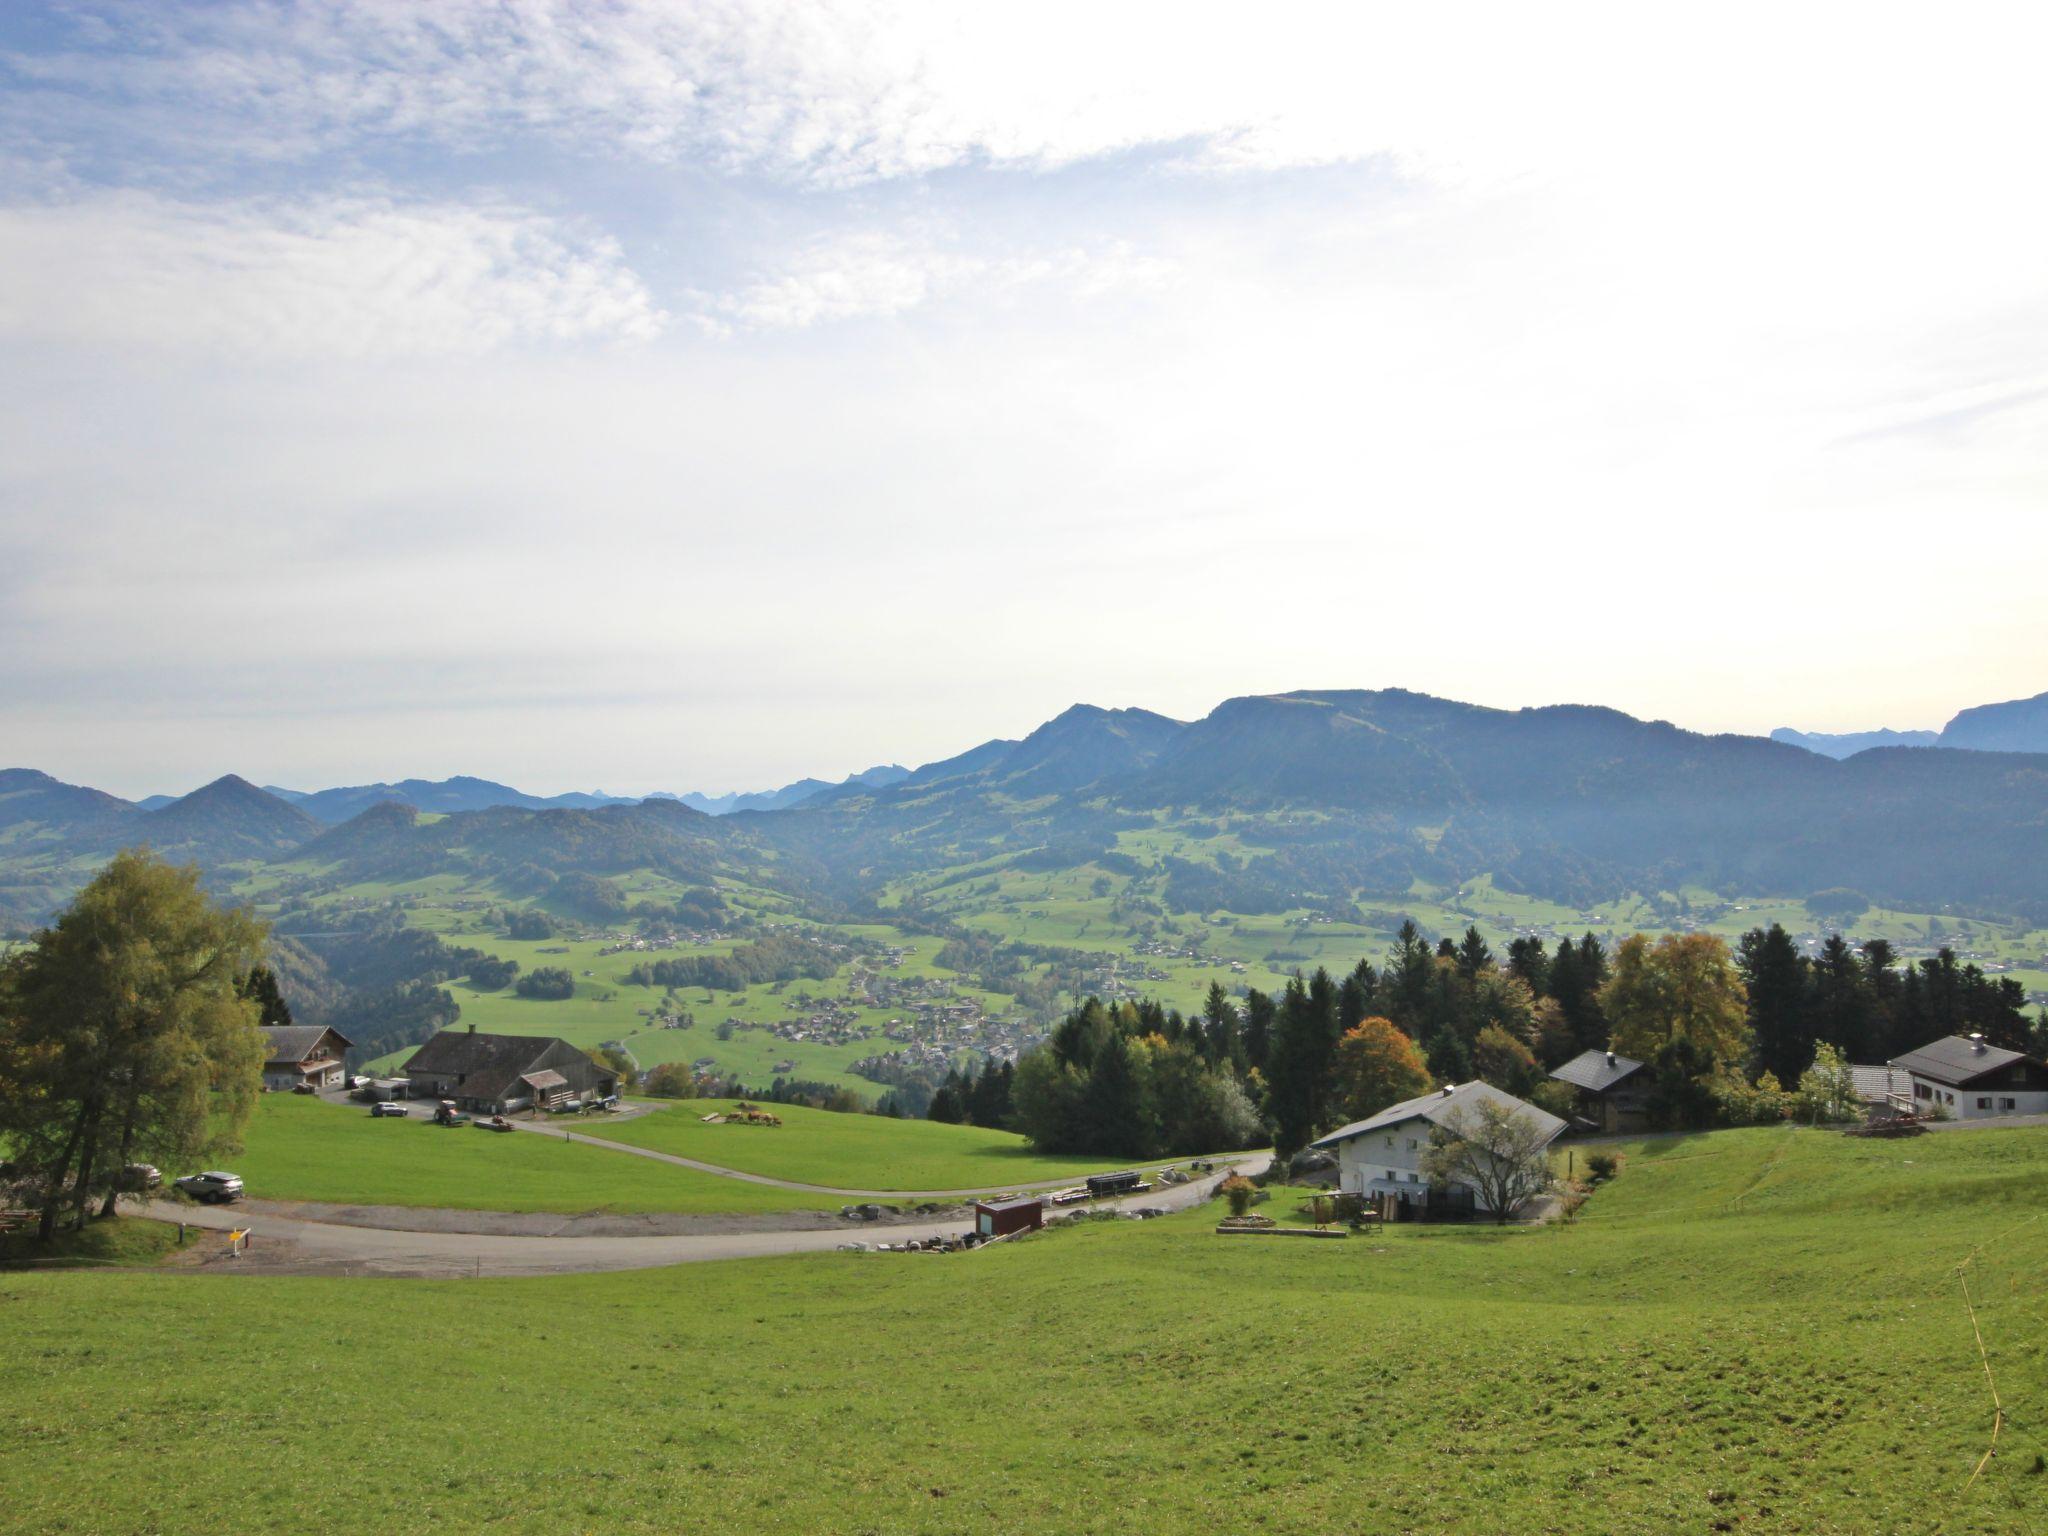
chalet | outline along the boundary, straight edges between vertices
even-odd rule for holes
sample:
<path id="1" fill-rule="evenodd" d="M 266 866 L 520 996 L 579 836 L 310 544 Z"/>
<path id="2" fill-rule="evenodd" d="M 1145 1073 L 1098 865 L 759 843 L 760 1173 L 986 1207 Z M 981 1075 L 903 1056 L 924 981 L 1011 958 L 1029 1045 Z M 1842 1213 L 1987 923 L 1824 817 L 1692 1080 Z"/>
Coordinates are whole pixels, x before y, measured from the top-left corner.
<path id="1" fill-rule="evenodd" d="M 1991 1045 L 1979 1034 L 1946 1037 L 1895 1058 L 1889 1065 L 1909 1078 L 1914 1109 L 1924 1114 L 1940 1109 L 1959 1119 L 2048 1113 L 2048 1065 L 2024 1053 Z"/>
<path id="2" fill-rule="evenodd" d="M 1564 1121 L 1482 1082 L 1444 1086 L 1426 1095 L 1392 1105 L 1369 1118 L 1343 1127 L 1313 1142 L 1313 1147 L 1337 1152 L 1340 1190 L 1369 1196 L 1392 1195 L 1406 1215 L 1491 1213 L 1482 1193 L 1460 1182 L 1433 1188 L 1421 1165 L 1436 1130 L 1454 1125 L 1482 1102 L 1491 1102 L 1532 1118 L 1547 1144 L 1567 1129 Z"/>
<path id="3" fill-rule="evenodd" d="M 262 1071 L 265 1089 L 290 1090 L 308 1083 L 320 1089 L 341 1087 L 345 1080 L 344 1056 L 353 1042 L 334 1029 L 315 1025 L 262 1026 L 266 1056 Z"/>
<path id="4" fill-rule="evenodd" d="M 527 1108 L 552 1109 L 571 1102 L 610 1096 L 618 1090 L 618 1075 L 559 1038 L 479 1033 L 472 1028 L 442 1031 L 419 1048 L 402 1069 L 413 1098 L 449 1098 L 465 1111 L 503 1115 Z"/>
<path id="5" fill-rule="evenodd" d="M 1650 1078 L 1642 1062 L 1618 1055 L 1612 1051 L 1587 1050 L 1548 1074 L 1551 1079 L 1568 1084 L 1576 1091 L 1576 1114 L 1605 1134 L 1632 1134 L 1647 1129 L 1647 1101 Z"/>

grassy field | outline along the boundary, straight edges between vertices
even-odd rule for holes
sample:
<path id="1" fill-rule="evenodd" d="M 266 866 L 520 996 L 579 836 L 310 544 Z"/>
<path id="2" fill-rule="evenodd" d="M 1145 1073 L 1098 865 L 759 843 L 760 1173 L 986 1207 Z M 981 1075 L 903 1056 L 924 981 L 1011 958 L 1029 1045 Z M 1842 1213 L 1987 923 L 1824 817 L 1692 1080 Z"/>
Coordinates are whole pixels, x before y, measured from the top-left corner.
<path id="1" fill-rule="evenodd" d="M 724 1212 L 823 1208 L 830 1198 L 778 1190 L 606 1150 L 525 1133 L 500 1134 L 431 1125 L 416 1106 L 411 1119 L 372 1119 L 364 1108 L 333 1106 L 305 1096 L 263 1095 L 244 1137 L 246 1151 L 225 1160 L 254 1198 L 512 1211 Z"/>
<path id="2" fill-rule="evenodd" d="M 785 1124 L 777 1128 L 703 1124 L 701 1116 L 730 1106 L 730 1102 L 698 1100 L 625 1122 L 594 1120 L 585 1129 L 591 1134 L 763 1175 L 847 1189 L 916 1190 L 986 1189 L 1077 1178 L 1111 1168 L 1102 1158 L 1037 1154 L 1021 1136 L 999 1130 L 772 1105 Z"/>
<path id="3" fill-rule="evenodd" d="M 831 1254 L 600 1276 L 504 1281 L 304 1280 L 122 1271 L 0 1275 L 0 1478 L 9 1530 L 490 1530 L 1177 1533 L 1189 1531 L 1583 1533 L 2039 1533 L 2048 1514 L 2048 1132 L 2005 1128 L 1879 1144 L 1784 1128 L 1645 1143 L 1575 1225 L 1528 1232 L 1410 1228 L 1329 1244 L 1216 1238 L 1207 1211 L 1141 1225 L 1103 1222 L 953 1259 Z M 430 1339 L 432 1370 L 394 1371 L 389 1347 Z M 1995 1455 L 1972 1477 L 1993 1438 L 1992 1378 L 2005 1413 Z"/>

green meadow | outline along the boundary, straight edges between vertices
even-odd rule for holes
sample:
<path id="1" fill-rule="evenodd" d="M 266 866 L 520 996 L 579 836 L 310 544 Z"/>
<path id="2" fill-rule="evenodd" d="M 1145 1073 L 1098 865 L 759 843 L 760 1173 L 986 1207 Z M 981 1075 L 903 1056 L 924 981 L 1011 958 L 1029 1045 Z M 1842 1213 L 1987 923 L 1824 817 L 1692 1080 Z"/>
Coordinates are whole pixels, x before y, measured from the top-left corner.
<path id="1" fill-rule="evenodd" d="M 433 1125 L 417 1104 L 411 1117 L 372 1119 L 366 1108 L 334 1106 L 306 1096 L 272 1094 L 261 1097 L 244 1136 L 244 1150 L 220 1161 L 243 1177 L 251 1198 L 484 1210 L 562 1212 L 722 1212 L 818 1209 L 832 1203 L 829 1198 L 781 1190 L 528 1132 L 498 1133 Z"/>
<path id="2" fill-rule="evenodd" d="M 1331 1243 L 1216 1237 L 1213 1209 L 1148 1223 L 1096 1222 L 957 1257 L 826 1254 L 579 1277 L 473 1281 L 296 1279 L 126 1270 L 0 1274 L 0 1474 L 9 1529 L 26 1532 L 395 1530 L 1115 1533 L 1257 1532 L 1800 1533 L 2026 1536 L 2048 1524 L 2048 1131 L 2000 1128 L 1883 1142 L 1772 1128 L 1641 1143 L 1576 1224 L 1529 1231 L 1406 1227 Z"/>
<path id="3" fill-rule="evenodd" d="M 732 1101 L 690 1100 L 639 1118 L 618 1122 L 596 1117 L 578 1128 L 594 1135 L 767 1176 L 846 1189 L 931 1191 L 1002 1188 L 1080 1178 L 1112 1167 L 1099 1157 L 1037 1154 L 1023 1137 L 997 1129 L 821 1111 L 795 1106 L 769 1106 L 784 1121 L 780 1127 L 704 1123 L 702 1116 L 732 1107 Z"/>

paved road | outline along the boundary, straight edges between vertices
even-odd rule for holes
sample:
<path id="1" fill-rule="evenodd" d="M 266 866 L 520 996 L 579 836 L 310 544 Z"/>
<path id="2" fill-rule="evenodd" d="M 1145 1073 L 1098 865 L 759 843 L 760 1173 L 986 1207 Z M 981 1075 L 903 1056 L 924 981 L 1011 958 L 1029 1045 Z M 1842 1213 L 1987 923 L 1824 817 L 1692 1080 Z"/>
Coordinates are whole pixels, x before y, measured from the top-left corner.
<path id="1" fill-rule="evenodd" d="M 519 1130 L 638 1156 L 734 1180 L 791 1191 L 815 1193 L 850 1202 L 900 1203 L 940 1200 L 954 1201 L 1015 1192 L 1068 1187 L 1082 1182 L 1082 1176 L 1071 1174 L 1054 1179 L 962 1189 L 920 1190 L 916 1189 L 866 1190 L 812 1184 L 746 1172 L 675 1154 L 567 1130 L 558 1124 L 513 1118 L 511 1123 Z M 1147 1169 L 1169 1164 L 1135 1165 Z"/>
<path id="2" fill-rule="evenodd" d="M 918 1241 L 968 1230 L 963 1220 L 868 1229 L 852 1226 L 829 1230 L 637 1237 L 564 1236 L 548 1237 L 406 1231 L 305 1221 L 249 1213 L 233 1207 L 183 1207 L 157 1200 L 146 1208 L 152 1217 L 218 1231 L 248 1226 L 254 1235 L 246 1258 L 212 1262 L 209 1270 L 250 1273 L 309 1273 L 451 1277 L 533 1275 L 622 1270 L 716 1260 L 828 1251 L 854 1240 Z M 1190 1183 L 1099 1205 L 1097 1209 L 1140 1207 L 1180 1210 L 1206 1199 L 1234 1166 L 1254 1171 L 1265 1159 L 1257 1154 Z"/>

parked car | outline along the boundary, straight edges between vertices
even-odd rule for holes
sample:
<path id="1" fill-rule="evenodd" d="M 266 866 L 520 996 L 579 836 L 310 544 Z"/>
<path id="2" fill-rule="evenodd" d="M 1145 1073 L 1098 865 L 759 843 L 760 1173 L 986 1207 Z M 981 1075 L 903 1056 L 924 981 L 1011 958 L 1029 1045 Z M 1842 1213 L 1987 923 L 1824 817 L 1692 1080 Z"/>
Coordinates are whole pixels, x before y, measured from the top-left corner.
<path id="1" fill-rule="evenodd" d="M 117 1182 L 120 1191 L 131 1193 L 141 1193 L 158 1188 L 163 1182 L 161 1172 L 156 1166 L 145 1163 L 129 1163 L 122 1169 Z"/>
<path id="2" fill-rule="evenodd" d="M 365 1075 L 353 1075 L 348 1078 L 347 1087 L 353 1092 L 362 1090 L 371 1086 L 373 1079 Z"/>
<path id="3" fill-rule="evenodd" d="M 179 1178 L 174 1184 L 178 1190 L 203 1203 L 228 1203 L 242 1199 L 245 1193 L 242 1178 L 231 1173 L 220 1171 L 206 1171 Z"/>
<path id="4" fill-rule="evenodd" d="M 513 1123 L 503 1116 L 499 1115 L 476 1121 L 477 1128 L 500 1132 L 512 1132 L 515 1128 Z"/>
<path id="5" fill-rule="evenodd" d="M 373 1103 L 370 1110 L 372 1118 L 399 1117 L 409 1117 L 409 1106 L 400 1103 L 385 1101 Z"/>

